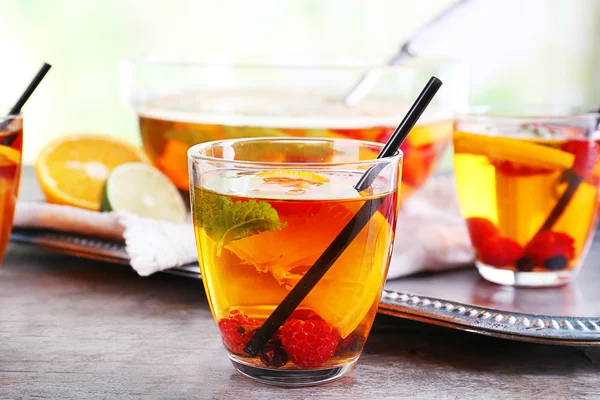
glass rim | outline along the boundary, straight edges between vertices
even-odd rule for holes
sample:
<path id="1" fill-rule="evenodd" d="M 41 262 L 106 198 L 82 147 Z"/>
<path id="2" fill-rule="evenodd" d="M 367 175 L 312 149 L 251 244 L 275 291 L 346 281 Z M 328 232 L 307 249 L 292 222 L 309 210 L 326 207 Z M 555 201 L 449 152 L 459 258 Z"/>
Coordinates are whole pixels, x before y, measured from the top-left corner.
<path id="1" fill-rule="evenodd" d="M 459 67 L 468 68 L 468 64 L 458 58 L 415 56 L 410 58 L 415 64 L 405 63 L 390 65 L 354 61 L 320 62 L 314 60 L 286 62 L 280 60 L 238 61 L 229 59 L 204 57 L 184 58 L 173 55 L 151 53 L 142 55 L 124 57 L 121 61 L 136 66 L 168 66 L 198 68 L 235 68 L 277 70 L 317 70 L 346 71 L 372 69 L 376 71 L 387 71 L 420 69 L 424 66 L 433 67 L 448 66 L 452 65 Z"/>
<path id="2" fill-rule="evenodd" d="M 459 112 L 455 114 L 455 119 L 458 123 L 461 120 L 492 120 L 517 121 L 553 121 L 576 120 L 591 118 L 600 119 L 600 107 L 587 104 L 568 104 L 536 103 L 518 103 L 514 104 L 501 104 L 497 105 L 489 104 L 482 104 L 473 106 L 464 112 Z M 545 112 L 542 110 L 550 110 L 554 108 L 559 108 L 565 110 L 572 110 L 575 112 L 569 113 L 557 113 Z M 543 111 L 530 114 L 519 114 L 516 110 L 526 110 L 529 109 L 534 109 Z M 508 110 L 513 112 L 500 112 L 503 110 Z"/>
<path id="3" fill-rule="evenodd" d="M 3 115 L 5 116 L 0 115 L 0 122 L 4 122 L 10 120 L 18 119 L 21 118 L 22 120 L 23 116 L 23 112 L 20 112 L 20 113 L 13 115 Z"/>
<path id="4" fill-rule="evenodd" d="M 9 115 L 0 115 L 0 135 L 4 137 L 4 136 L 13 134 L 18 130 L 23 128 L 23 114 L 21 111 L 19 114 Z M 18 121 L 16 122 L 13 124 L 13 121 Z M 16 128 L 14 125 L 16 123 Z"/>
<path id="5" fill-rule="evenodd" d="M 376 146 L 381 149 L 386 145 L 383 143 L 346 138 L 284 137 L 251 137 L 249 138 L 235 138 L 210 141 L 197 144 L 189 148 L 187 152 L 188 159 L 229 164 L 235 164 L 236 166 L 253 167 L 262 166 L 273 169 L 273 168 L 284 167 L 290 169 L 300 169 L 306 167 L 316 168 L 317 167 L 337 167 L 351 165 L 368 165 L 387 164 L 395 160 L 399 161 L 403 159 L 404 155 L 400 149 L 392 156 L 367 160 L 360 160 L 336 162 L 286 162 L 264 161 L 231 160 L 199 154 L 198 150 L 204 148 L 209 148 L 221 144 L 245 142 L 271 141 L 292 142 L 323 142 L 352 143 L 360 145 Z"/>

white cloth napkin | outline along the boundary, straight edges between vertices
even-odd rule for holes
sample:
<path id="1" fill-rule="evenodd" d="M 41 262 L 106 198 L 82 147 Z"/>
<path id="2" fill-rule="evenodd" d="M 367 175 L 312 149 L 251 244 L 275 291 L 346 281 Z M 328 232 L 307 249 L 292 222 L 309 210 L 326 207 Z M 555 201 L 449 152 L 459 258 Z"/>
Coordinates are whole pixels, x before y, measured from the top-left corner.
<path id="1" fill-rule="evenodd" d="M 24 228 L 40 228 L 115 240 L 123 241 L 132 266 L 139 275 L 147 276 L 159 271 L 188 264 L 197 261 L 197 256 L 192 223 L 176 224 L 141 218 L 128 213 L 99 213 L 72 207 L 35 202 L 18 202 L 13 227 Z M 393 255 L 388 275 L 389 279 L 429 270 L 437 271 L 458 267 L 472 262 L 473 254 L 465 225 L 459 214 L 454 191 L 453 180 L 445 176 L 431 178 L 426 186 L 417 194 L 406 201 L 399 215 Z"/>

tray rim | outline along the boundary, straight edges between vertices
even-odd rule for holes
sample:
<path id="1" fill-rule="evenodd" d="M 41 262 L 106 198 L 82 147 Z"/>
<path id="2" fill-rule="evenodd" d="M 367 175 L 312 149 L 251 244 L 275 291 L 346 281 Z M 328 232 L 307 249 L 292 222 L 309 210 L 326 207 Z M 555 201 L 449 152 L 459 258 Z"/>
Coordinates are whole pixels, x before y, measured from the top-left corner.
<path id="1" fill-rule="evenodd" d="M 588 346 L 600 346 L 600 317 L 574 317 L 554 316 L 509 312 L 491 308 L 487 308 L 454 302 L 436 298 L 384 290 L 378 312 L 391 316 L 402 317 L 418 321 L 499 338 L 529 342 L 559 345 Z"/>
<path id="2" fill-rule="evenodd" d="M 497 309 L 487 308 L 425 296 L 387 290 L 383 289 L 378 313 L 400 318 L 404 318 L 493 337 L 519 341 L 559 345 L 582 346 L 600 346 L 600 317 L 568 317 L 509 312 Z M 122 243 L 91 237 L 49 230 L 15 228 L 11 235 L 11 242 L 29 245 L 58 253 L 89 259 L 123 265 L 130 265 Z M 161 272 L 197 279 L 201 279 L 200 273 L 189 270 L 195 263 Z"/>

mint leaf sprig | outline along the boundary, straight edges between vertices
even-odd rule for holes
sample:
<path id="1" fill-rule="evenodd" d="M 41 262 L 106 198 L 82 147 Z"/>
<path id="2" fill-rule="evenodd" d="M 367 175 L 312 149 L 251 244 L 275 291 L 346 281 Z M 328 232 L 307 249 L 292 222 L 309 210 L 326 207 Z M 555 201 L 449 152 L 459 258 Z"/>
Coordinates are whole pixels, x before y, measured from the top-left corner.
<path id="1" fill-rule="evenodd" d="M 277 231 L 282 229 L 288 224 L 280 222 L 278 213 L 270 204 L 265 201 L 250 200 L 246 201 L 233 201 L 225 196 L 195 188 L 194 189 L 194 207 L 196 223 L 203 228 L 208 236 L 217 243 L 217 256 L 221 256 L 222 248 L 233 241 L 243 239 L 267 231 Z"/>

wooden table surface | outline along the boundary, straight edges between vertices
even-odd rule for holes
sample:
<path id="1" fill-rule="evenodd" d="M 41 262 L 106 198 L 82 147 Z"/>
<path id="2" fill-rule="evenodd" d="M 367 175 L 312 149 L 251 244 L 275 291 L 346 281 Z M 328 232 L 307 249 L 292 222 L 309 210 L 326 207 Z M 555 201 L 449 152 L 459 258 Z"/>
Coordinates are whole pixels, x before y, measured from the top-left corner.
<path id="1" fill-rule="evenodd" d="M 507 341 L 389 317 L 379 316 L 357 367 L 352 373 L 336 382 L 312 388 L 284 389 L 254 383 L 235 372 L 225 354 L 200 281 L 162 274 L 143 279 L 129 268 L 60 255 L 11 243 L 0 272 L 0 399 L 61 398 L 85 399 L 90 398 L 117 399 L 134 398 L 181 399 L 292 399 L 325 398 L 329 399 L 462 398 L 490 398 L 554 399 L 600 398 L 600 348 L 559 347 Z M 35 198 L 39 195 L 30 169 L 25 169 L 22 198 Z"/>

